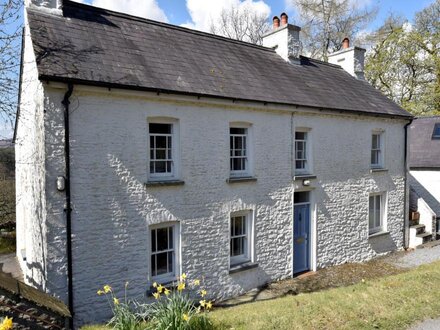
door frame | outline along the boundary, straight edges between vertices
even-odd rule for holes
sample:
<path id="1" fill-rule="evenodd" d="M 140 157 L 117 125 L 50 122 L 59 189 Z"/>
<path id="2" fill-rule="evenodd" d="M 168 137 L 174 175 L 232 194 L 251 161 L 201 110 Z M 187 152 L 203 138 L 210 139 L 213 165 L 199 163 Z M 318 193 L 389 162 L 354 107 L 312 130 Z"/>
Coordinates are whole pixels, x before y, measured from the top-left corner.
<path id="1" fill-rule="evenodd" d="M 292 246 L 291 250 L 292 260 L 292 277 L 297 276 L 298 273 L 295 273 L 294 266 L 294 244 L 293 239 L 294 235 L 295 213 L 294 209 L 296 205 L 302 205 L 309 204 L 309 224 L 310 228 L 309 249 L 309 271 L 317 271 L 317 239 L 316 208 L 315 197 L 312 189 L 305 189 L 303 190 L 294 190 L 292 197 L 292 231 L 291 235 L 292 239 Z M 300 192 L 309 192 L 309 201 L 302 203 L 294 203 L 294 194 Z"/>

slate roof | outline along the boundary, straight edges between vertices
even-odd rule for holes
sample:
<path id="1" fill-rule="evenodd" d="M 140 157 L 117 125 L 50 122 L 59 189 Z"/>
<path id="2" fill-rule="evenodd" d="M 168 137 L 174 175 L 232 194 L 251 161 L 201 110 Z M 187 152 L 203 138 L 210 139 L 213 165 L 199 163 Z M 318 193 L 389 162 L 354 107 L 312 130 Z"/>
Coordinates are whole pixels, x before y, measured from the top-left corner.
<path id="1" fill-rule="evenodd" d="M 69 1 L 63 1 L 63 17 L 45 13 L 37 9 L 28 9 L 28 16 L 40 79 L 118 87 L 245 100 L 282 104 L 308 106 L 318 108 L 360 112 L 369 114 L 408 117 L 412 116 L 364 81 L 356 80 L 338 66 L 301 57 L 301 65 L 293 65 L 286 62 L 271 49 L 159 22 L 139 18 Z"/>
<path id="2" fill-rule="evenodd" d="M 409 166 L 412 168 L 440 168 L 440 139 L 433 139 L 433 135 L 434 127 L 436 123 L 440 124 L 440 116 L 435 116 L 431 117 L 422 117 L 414 119 L 409 128 Z"/>

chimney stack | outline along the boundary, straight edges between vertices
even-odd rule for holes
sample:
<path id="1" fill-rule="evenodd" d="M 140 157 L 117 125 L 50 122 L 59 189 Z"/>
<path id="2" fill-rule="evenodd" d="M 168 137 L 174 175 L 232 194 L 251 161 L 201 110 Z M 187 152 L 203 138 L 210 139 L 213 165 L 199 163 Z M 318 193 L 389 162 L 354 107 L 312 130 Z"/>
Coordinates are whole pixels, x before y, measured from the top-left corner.
<path id="1" fill-rule="evenodd" d="M 263 36 L 263 46 L 274 49 L 282 58 L 288 62 L 295 64 L 299 64 L 300 56 L 300 44 L 299 33 L 301 29 L 300 27 L 293 25 L 288 23 L 288 17 L 286 13 L 282 13 L 280 16 L 281 20 L 281 26 L 280 24 L 280 20 L 276 15 L 273 19 L 273 30 L 270 31 Z"/>
<path id="2" fill-rule="evenodd" d="M 288 24 L 288 18 L 287 14 L 283 12 L 280 16 L 281 18 L 281 25 L 284 26 Z"/>
<path id="3" fill-rule="evenodd" d="M 273 29 L 275 30 L 279 28 L 280 26 L 280 19 L 276 16 L 274 16 L 273 19 Z"/>
<path id="4" fill-rule="evenodd" d="M 341 66 L 343 69 L 353 76 L 358 79 L 364 80 L 364 62 L 365 54 L 366 50 L 362 48 L 354 46 L 350 47 L 350 42 L 348 38 L 344 38 L 342 42 L 342 49 L 334 53 L 328 55 L 328 62 L 334 64 Z"/>

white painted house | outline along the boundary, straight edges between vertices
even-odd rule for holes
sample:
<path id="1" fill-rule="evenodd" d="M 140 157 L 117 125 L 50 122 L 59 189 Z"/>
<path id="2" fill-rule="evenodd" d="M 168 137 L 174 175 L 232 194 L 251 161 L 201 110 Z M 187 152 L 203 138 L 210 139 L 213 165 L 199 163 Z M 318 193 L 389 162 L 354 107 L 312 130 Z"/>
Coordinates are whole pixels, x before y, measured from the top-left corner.
<path id="1" fill-rule="evenodd" d="M 129 294 L 135 298 L 143 297 L 153 281 L 167 282 L 184 272 L 191 277 L 203 278 L 212 299 L 225 299 L 272 281 L 291 277 L 301 272 L 349 262 L 361 262 L 404 246 L 406 191 L 405 150 L 405 126 L 412 117 L 365 82 L 359 71 L 364 50 L 356 47 L 348 48 L 330 57 L 333 64 L 313 60 L 299 55 L 299 28 L 286 22 L 265 35 L 263 47 L 68 1 L 26 1 L 20 103 L 15 136 L 17 167 L 17 255 L 27 282 L 64 300 L 74 313 L 75 325 L 100 321 L 108 316 L 107 302 L 95 293 L 102 284 L 110 284 L 121 291 L 126 281 L 130 281 Z"/>
<path id="2" fill-rule="evenodd" d="M 409 246 L 414 247 L 432 239 L 436 239 L 440 233 L 440 229 L 439 225 L 440 221 L 440 116 L 434 116 L 430 117 L 421 117 L 415 118 L 409 127 L 409 163 L 410 171 L 408 180 L 411 190 L 411 209 L 417 212 L 417 223 L 410 227 L 410 237 Z"/>

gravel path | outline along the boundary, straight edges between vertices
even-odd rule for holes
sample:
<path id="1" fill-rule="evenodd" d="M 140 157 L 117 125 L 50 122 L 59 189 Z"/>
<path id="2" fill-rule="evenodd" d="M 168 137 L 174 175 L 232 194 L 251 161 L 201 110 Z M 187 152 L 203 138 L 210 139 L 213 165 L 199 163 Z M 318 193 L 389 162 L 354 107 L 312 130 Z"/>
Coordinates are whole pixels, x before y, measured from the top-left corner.
<path id="1" fill-rule="evenodd" d="M 415 325 L 410 328 L 409 330 L 439 330 L 440 328 L 440 318 L 438 319 L 429 319 Z"/>
<path id="2" fill-rule="evenodd" d="M 385 257 L 385 261 L 399 267 L 409 268 L 413 268 L 421 265 L 431 263 L 440 260 L 440 245 L 435 245 L 431 247 L 430 245 L 427 245 L 423 248 L 414 250 L 402 253 L 393 254 L 386 258 Z"/>

